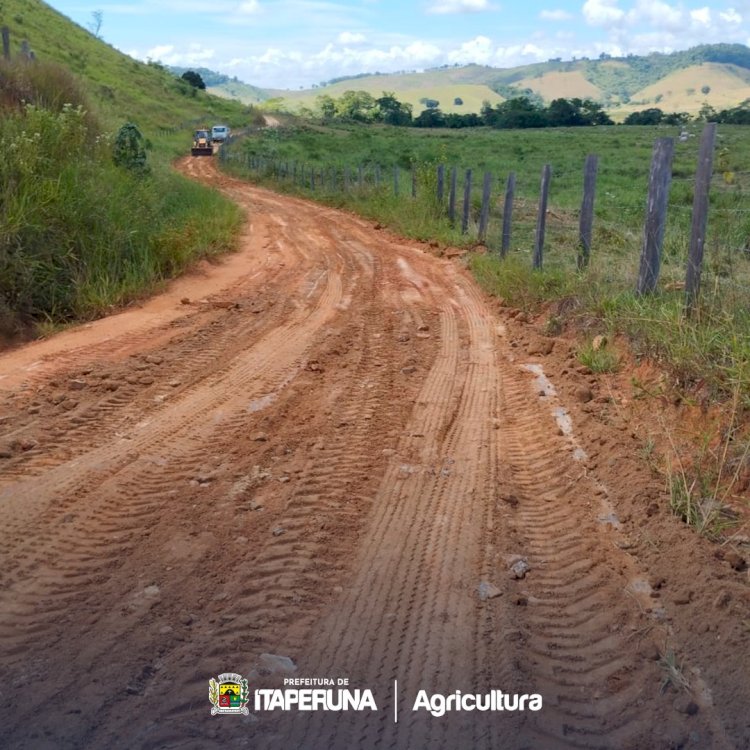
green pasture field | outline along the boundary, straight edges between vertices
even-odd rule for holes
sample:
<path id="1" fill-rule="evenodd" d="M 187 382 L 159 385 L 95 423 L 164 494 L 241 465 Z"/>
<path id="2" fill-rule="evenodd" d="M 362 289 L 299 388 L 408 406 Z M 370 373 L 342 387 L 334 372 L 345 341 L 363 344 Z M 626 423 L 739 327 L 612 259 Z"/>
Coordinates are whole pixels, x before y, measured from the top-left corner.
<path id="1" fill-rule="evenodd" d="M 454 245 L 475 246 L 483 172 L 492 173 L 492 202 L 487 254 L 472 254 L 469 262 L 480 283 L 515 306 L 537 312 L 545 303 L 558 302 L 577 320 L 597 321 L 592 329 L 626 332 L 637 350 L 662 359 L 671 366 L 679 385 L 705 382 L 716 394 L 737 391 L 750 403 L 750 128 L 721 125 L 716 146 L 700 310 L 692 321 L 683 318 L 683 282 L 690 234 L 695 170 L 702 123 L 688 125 L 689 138 L 681 143 L 678 127 L 608 127 L 505 131 L 485 129 L 435 130 L 360 125 L 325 127 L 301 124 L 261 131 L 232 145 L 223 156 L 227 171 L 288 191 L 349 208 L 388 225 L 408 236 Z M 675 153 L 660 288 L 656 295 L 641 299 L 632 293 L 638 271 L 651 155 L 654 141 L 662 137 L 675 137 Z M 472 213 L 469 232 L 462 236 L 459 223 L 452 224 L 435 198 L 437 164 L 459 168 L 457 205 L 460 212 L 465 169 L 473 169 Z M 585 156 L 591 152 L 599 156 L 592 258 L 588 271 L 577 271 L 578 225 Z M 552 165 L 543 271 L 530 270 L 542 165 Z M 505 181 L 510 171 L 517 173 L 511 251 L 504 261 L 498 257 Z M 393 167 L 400 168 L 399 197 L 393 196 Z M 356 180 L 358 165 L 363 165 L 367 185 L 360 190 Z M 266 159 L 263 169 L 249 169 L 247 159 Z M 315 193 L 310 190 L 309 168 L 318 170 Z M 411 198 L 411 169 L 416 171 L 417 199 Z M 380 166 L 381 186 L 374 186 L 375 164 Z M 350 170 L 349 191 L 344 190 L 343 169 Z M 330 170 L 336 170 L 335 188 L 330 181 Z M 304 164 L 305 184 L 298 179 Z"/>

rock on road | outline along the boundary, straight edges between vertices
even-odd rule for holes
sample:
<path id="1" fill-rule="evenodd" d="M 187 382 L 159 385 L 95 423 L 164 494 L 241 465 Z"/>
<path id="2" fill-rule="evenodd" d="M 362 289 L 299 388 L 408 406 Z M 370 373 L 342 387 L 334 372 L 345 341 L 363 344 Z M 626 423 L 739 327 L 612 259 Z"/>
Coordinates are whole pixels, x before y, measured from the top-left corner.
<path id="1" fill-rule="evenodd" d="M 184 159 L 179 166 L 186 174 L 223 190 L 247 210 L 248 220 L 238 253 L 183 278 L 143 306 L 0 355 L 2 462 L 0 466 L 0 747 L 29 748 L 204 748 L 236 745 L 257 748 L 645 748 L 691 739 L 671 694 L 660 691 L 664 676 L 654 649 L 665 625 L 647 613 L 630 583 L 642 574 L 611 526 L 599 520 L 602 483 L 583 469 L 511 348 L 483 295 L 463 269 L 346 213 L 265 191 L 219 174 L 211 159 Z M 290 657 L 298 676 L 348 678 L 351 687 L 373 689 L 378 712 L 210 717 L 208 679 L 226 671 L 250 675 L 253 687 L 281 685 L 284 660 L 261 660 L 263 653 Z M 543 695 L 543 711 L 522 713 L 453 712 L 439 718 L 411 710 L 417 693 L 485 693 L 493 689 Z M 719 713 L 705 700 L 688 726 L 705 747 L 732 747 Z"/>

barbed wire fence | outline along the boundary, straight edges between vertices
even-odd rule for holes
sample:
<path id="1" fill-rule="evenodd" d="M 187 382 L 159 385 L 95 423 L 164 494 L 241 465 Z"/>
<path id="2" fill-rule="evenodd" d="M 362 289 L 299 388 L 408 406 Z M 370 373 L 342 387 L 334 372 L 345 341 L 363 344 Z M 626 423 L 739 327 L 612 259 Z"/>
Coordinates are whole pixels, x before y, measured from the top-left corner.
<path id="1" fill-rule="evenodd" d="M 653 294 L 658 286 L 665 254 L 672 268 L 679 259 L 685 272 L 681 281 L 670 275 L 668 288 L 684 292 L 685 315 L 691 316 L 699 303 L 705 248 L 711 249 L 711 271 L 720 284 L 747 298 L 748 273 L 737 273 L 739 262 L 750 259 L 750 206 L 746 205 L 744 190 L 722 191 L 729 184 L 750 184 L 750 173 L 723 173 L 712 168 L 717 126 L 709 122 L 702 131 L 699 161 L 693 176 L 673 175 L 674 138 L 660 138 L 655 141 L 644 199 L 635 202 L 596 185 L 601 166 L 599 156 L 589 153 L 580 172 L 568 170 L 556 173 L 553 164 L 545 164 L 538 176 L 513 172 L 505 175 L 451 165 L 435 165 L 428 174 L 425 165 L 414 164 L 410 169 L 376 163 L 348 164 L 344 161 L 322 165 L 253 154 L 233 146 L 241 141 L 232 138 L 220 151 L 218 157 L 254 180 L 270 183 L 305 196 L 343 200 L 376 194 L 397 201 L 428 201 L 434 210 L 436 221 L 445 220 L 463 235 L 504 258 L 514 247 L 530 254 L 534 269 L 544 269 L 549 245 L 575 249 L 573 256 L 563 260 L 572 272 L 585 272 L 591 263 L 597 263 L 597 253 L 614 240 L 616 244 L 640 247 L 640 258 L 633 257 L 633 287 L 637 295 Z M 556 181 L 571 184 L 577 179 L 582 187 L 579 209 L 562 209 L 548 203 Z M 716 248 L 728 248 L 722 259 L 717 258 Z M 670 199 L 670 189 L 679 186 L 679 194 Z M 709 217 L 715 219 L 707 236 Z M 716 199 L 711 203 L 711 190 L 716 191 Z M 552 258 L 559 263 L 558 252 Z"/>

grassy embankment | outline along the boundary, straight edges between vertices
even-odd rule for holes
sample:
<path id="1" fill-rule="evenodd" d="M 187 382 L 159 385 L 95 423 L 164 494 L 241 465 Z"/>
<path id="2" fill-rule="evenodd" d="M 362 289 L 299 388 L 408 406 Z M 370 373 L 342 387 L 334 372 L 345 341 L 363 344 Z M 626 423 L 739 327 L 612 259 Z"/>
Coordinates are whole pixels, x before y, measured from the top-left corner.
<path id="1" fill-rule="evenodd" d="M 0 212 L 0 333 L 6 336 L 97 315 L 141 295 L 195 260 L 231 249 L 240 217 L 234 205 L 212 191 L 186 180 L 171 169 L 171 161 L 190 147 L 190 132 L 196 124 L 224 122 L 238 128 L 252 119 L 252 112 L 240 105 L 201 93 L 156 66 L 143 64 L 125 56 L 38 0 L 6 0 L 0 7 L 0 24 L 10 27 L 13 59 L 0 67 L 0 137 L 4 146 L 0 158 L 0 179 L 5 187 Z M 133 121 L 144 135 L 150 169 L 146 175 L 114 166 L 111 147 L 119 126 Z M 38 61 L 28 62 L 20 58 L 20 42 L 28 39 Z"/>

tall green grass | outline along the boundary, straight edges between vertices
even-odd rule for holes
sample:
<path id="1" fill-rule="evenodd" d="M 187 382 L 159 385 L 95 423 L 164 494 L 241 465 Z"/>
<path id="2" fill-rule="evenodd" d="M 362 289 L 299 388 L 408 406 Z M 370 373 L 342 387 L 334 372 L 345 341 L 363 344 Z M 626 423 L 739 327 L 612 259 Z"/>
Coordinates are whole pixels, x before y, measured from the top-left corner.
<path id="1" fill-rule="evenodd" d="M 750 408 L 750 309 L 747 290 L 716 284 L 704 288 L 697 317 L 686 318 L 683 291 L 662 289 L 655 294 L 641 297 L 634 293 L 630 266 L 613 254 L 587 271 L 579 273 L 570 262 L 568 269 L 552 264 L 540 271 L 533 271 L 526 257 L 514 254 L 503 260 L 494 255 L 471 256 L 470 267 L 481 286 L 492 294 L 503 297 L 509 305 L 537 313 L 548 307 L 552 316 L 604 331 L 623 333 L 628 337 L 635 357 L 647 356 L 670 368 L 676 385 L 686 389 L 703 385 L 715 399 L 738 393 L 742 402 Z"/>
<path id="2" fill-rule="evenodd" d="M 0 90 L 4 104 L 0 121 L 0 183 L 4 186 L 0 208 L 0 331 L 7 336 L 32 328 L 37 322 L 58 323 L 97 316 L 111 307 L 139 296 L 158 282 L 175 274 L 196 258 L 230 249 L 240 220 L 238 208 L 220 196 L 161 167 L 146 175 L 132 173 L 113 164 L 111 137 L 99 130 L 95 119 L 85 110 L 85 98 L 73 77 L 55 65 L 39 62 L 0 64 Z M 53 80 L 56 98 L 51 100 L 45 93 Z"/>

